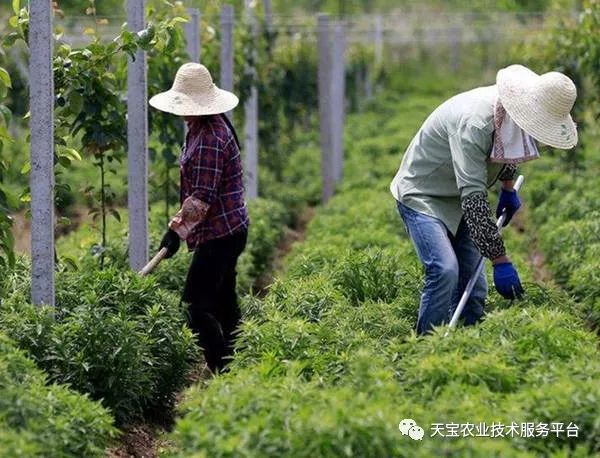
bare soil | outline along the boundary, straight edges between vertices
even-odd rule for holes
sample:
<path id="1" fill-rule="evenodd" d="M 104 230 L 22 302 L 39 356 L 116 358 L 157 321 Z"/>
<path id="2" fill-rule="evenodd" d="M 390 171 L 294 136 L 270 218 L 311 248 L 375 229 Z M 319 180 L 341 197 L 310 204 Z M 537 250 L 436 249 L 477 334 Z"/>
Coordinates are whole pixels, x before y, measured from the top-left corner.
<path id="1" fill-rule="evenodd" d="M 110 448 L 107 452 L 107 458 L 156 458 L 158 448 L 157 439 L 157 431 L 156 426 L 145 424 L 140 424 L 126 428 L 121 439 L 121 444 L 117 447 Z"/>
<path id="2" fill-rule="evenodd" d="M 168 440 L 164 438 L 164 434 L 170 432 L 175 422 L 176 413 L 174 408 L 162 413 L 152 421 L 141 422 L 124 428 L 122 434 L 117 443 L 106 451 L 106 458 L 157 458 L 161 449 L 169 448 L 170 444 Z M 211 374 L 203 360 L 201 361 L 189 375 L 186 382 L 186 386 L 199 382 L 201 380 L 210 378 Z M 183 391 L 177 394 L 176 401 L 176 405 L 183 400 Z"/>
<path id="3" fill-rule="evenodd" d="M 537 237 L 533 233 L 528 236 L 529 243 L 529 249 L 527 255 L 529 263 L 532 267 L 534 278 L 536 282 L 549 283 L 553 283 L 553 276 L 549 269 L 547 268 L 544 254 L 539 248 Z M 515 216 L 510 224 L 520 233 L 525 233 L 527 228 L 528 210 L 525 205 Z"/>
<path id="4" fill-rule="evenodd" d="M 15 239 L 15 250 L 18 254 L 31 255 L 31 220 L 24 210 L 20 212 L 12 215 L 13 221 L 12 233 Z M 88 210 L 83 207 L 77 207 L 69 218 L 68 224 L 56 224 L 55 237 L 59 237 L 64 236 L 76 230 L 88 217 Z"/>
<path id="5" fill-rule="evenodd" d="M 270 270 L 259 277 L 255 282 L 253 289 L 254 293 L 259 297 L 263 297 L 267 294 L 269 286 L 273 283 L 275 274 L 282 271 L 283 265 L 283 261 L 288 253 L 290 252 L 295 244 L 304 240 L 306 229 L 309 223 L 315 215 L 315 207 L 308 207 L 300 216 L 297 224 L 295 228 L 285 228 L 284 234 L 277 247 L 273 256 L 273 262 Z"/>

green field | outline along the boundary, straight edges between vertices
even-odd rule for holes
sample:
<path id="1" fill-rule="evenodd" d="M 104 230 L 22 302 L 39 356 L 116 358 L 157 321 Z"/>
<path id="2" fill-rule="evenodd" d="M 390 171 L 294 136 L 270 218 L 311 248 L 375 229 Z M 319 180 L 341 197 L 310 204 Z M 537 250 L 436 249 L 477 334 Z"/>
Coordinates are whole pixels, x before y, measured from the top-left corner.
<path id="1" fill-rule="evenodd" d="M 593 277 L 599 264 L 593 258 L 594 242 L 583 244 L 575 257 L 575 244 L 562 244 L 556 259 L 550 247 L 558 245 L 547 234 L 551 224 L 557 237 L 584 238 L 593 234 L 581 228 L 597 219 L 589 216 L 595 201 L 580 202 L 578 219 L 552 200 L 565 190 L 555 183 L 548 190 L 549 174 L 561 174 L 557 158 L 549 157 L 521 168 L 527 179 L 523 193 L 531 214 L 522 234 L 510 228 L 507 235 L 508 253 L 514 258 L 526 282 L 526 299 L 512 303 L 492 293 L 483 325 L 459 330 L 445 338 L 441 332 L 429 338 L 417 338 L 413 331 L 422 280 L 420 267 L 386 187 L 409 137 L 446 92 L 430 94 L 384 93 L 368 113 L 350 117 L 347 130 L 348 159 L 344 183 L 335 198 L 318 212 L 308 228 L 305 241 L 296 245 L 285 261 L 285 270 L 260 306 L 251 300 L 230 374 L 191 388 L 180 410 L 183 415 L 171 436 L 175 444 L 168 456 L 430 456 L 440 453 L 447 456 L 588 456 L 597 450 L 599 427 L 596 405 L 600 399 L 597 335 L 598 308 Z M 577 424 L 580 433 L 577 439 L 562 437 L 453 438 L 429 437 L 435 423 L 480 424 L 523 422 Z M 557 281 L 545 283 L 534 281 L 536 268 L 528 264 L 529 249 L 538 237 Z M 400 435 L 397 424 L 404 418 L 413 418 L 427 431 L 422 443 Z M 583 180 L 580 191 L 568 191 L 567 197 L 593 192 L 591 182 Z M 598 168 L 594 157 L 586 161 L 586 177 Z M 553 212 L 539 206 L 541 194 Z"/>

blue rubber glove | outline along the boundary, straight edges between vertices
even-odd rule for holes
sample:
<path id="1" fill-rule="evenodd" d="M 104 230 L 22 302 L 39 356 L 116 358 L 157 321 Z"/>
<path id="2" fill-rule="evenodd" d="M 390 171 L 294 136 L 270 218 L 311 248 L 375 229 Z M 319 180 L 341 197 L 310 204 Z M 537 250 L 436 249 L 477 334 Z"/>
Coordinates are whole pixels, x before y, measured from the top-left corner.
<path id="1" fill-rule="evenodd" d="M 521 298 L 524 292 L 518 274 L 516 270 L 511 262 L 503 262 L 493 266 L 494 270 L 493 276 L 496 289 L 504 298 L 509 299 Z"/>
<path id="2" fill-rule="evenodd" d="M 506 218 L 503 224 L 504 227 L 510 222 L 513 216 L 518 210 L 521 206 L 521 202 L 516 191 L 509 191 L 502 188 L 500 195 L 496 212 L 496 217 L 499 218 L 505 209 L 506 211 Z"/>

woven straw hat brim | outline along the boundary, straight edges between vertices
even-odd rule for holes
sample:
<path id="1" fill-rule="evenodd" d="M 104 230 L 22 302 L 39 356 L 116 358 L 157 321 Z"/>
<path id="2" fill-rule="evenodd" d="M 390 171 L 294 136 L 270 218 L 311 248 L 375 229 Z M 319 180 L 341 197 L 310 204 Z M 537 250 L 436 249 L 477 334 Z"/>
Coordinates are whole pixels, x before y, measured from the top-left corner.
<path id="1" fill-rule="evenodd" d="M 540 94 L 536 90 L 540 83 L 540 76 L 525 67 L 514 65 L 498 72 L 497 79 L 497 85 L 500 101 L 514 122 L 524 131 L 538 141 L 549 146 L 561 149 L 571 149 L 578 143 L 578 135 L 576 126 L 569 112 L 570 106 L 565 115 L 559 115 L 550 112 L 544 108 L 544 104 L 539 103 Z"/>
<path id="2" fill-rule="evenodd" d="M 156 109 L 176 115 L 181 116 L 195 116 L 212 115 L 225 113 L 235 108 L 239 103 L 238 97 L 232 93 L 218 88 L 214 86 L 209 97 L 192 97 L 188 95 L 177 91 L 171 90 L 160 93 L 154 96 L 149 100 L 149 104 Z"/>

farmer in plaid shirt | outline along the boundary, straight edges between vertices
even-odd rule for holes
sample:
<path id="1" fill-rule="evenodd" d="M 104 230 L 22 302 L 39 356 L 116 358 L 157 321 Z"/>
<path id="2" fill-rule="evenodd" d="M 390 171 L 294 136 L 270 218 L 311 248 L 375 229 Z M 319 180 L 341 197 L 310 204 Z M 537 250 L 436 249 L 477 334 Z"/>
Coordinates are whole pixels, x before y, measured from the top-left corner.
<path id="1" fill-rule="evenodd" d="M 234 128 L 224 114 L 238 105 L 238 99 L 235 95 L 217 88 L 208 71 L 203 65 L 190 63 L 182 66 L 177 73 L 172 89 L 154 96 L 149 102 L 153 107 L 184 117 L 188 130 L 180 161 L 181 187 L 181 209 L 170 222 L 168 232 L 164 235 L 160 247 L 167 248 L 167 258 L 171 257 L 179 250 L 180 240 L 185 240 L 190 250 L 194 252 L 183 293 L 183 301 L 189 304 L 189 325 L 197 335 L 208 366 L 214 372 L 220 371 L 233 350 L 233 336 L 241 317 L 236 294 L 236 263 L 246 244 L 249 219 L 244 198 L 242 166 L 239 143 Z"/>

